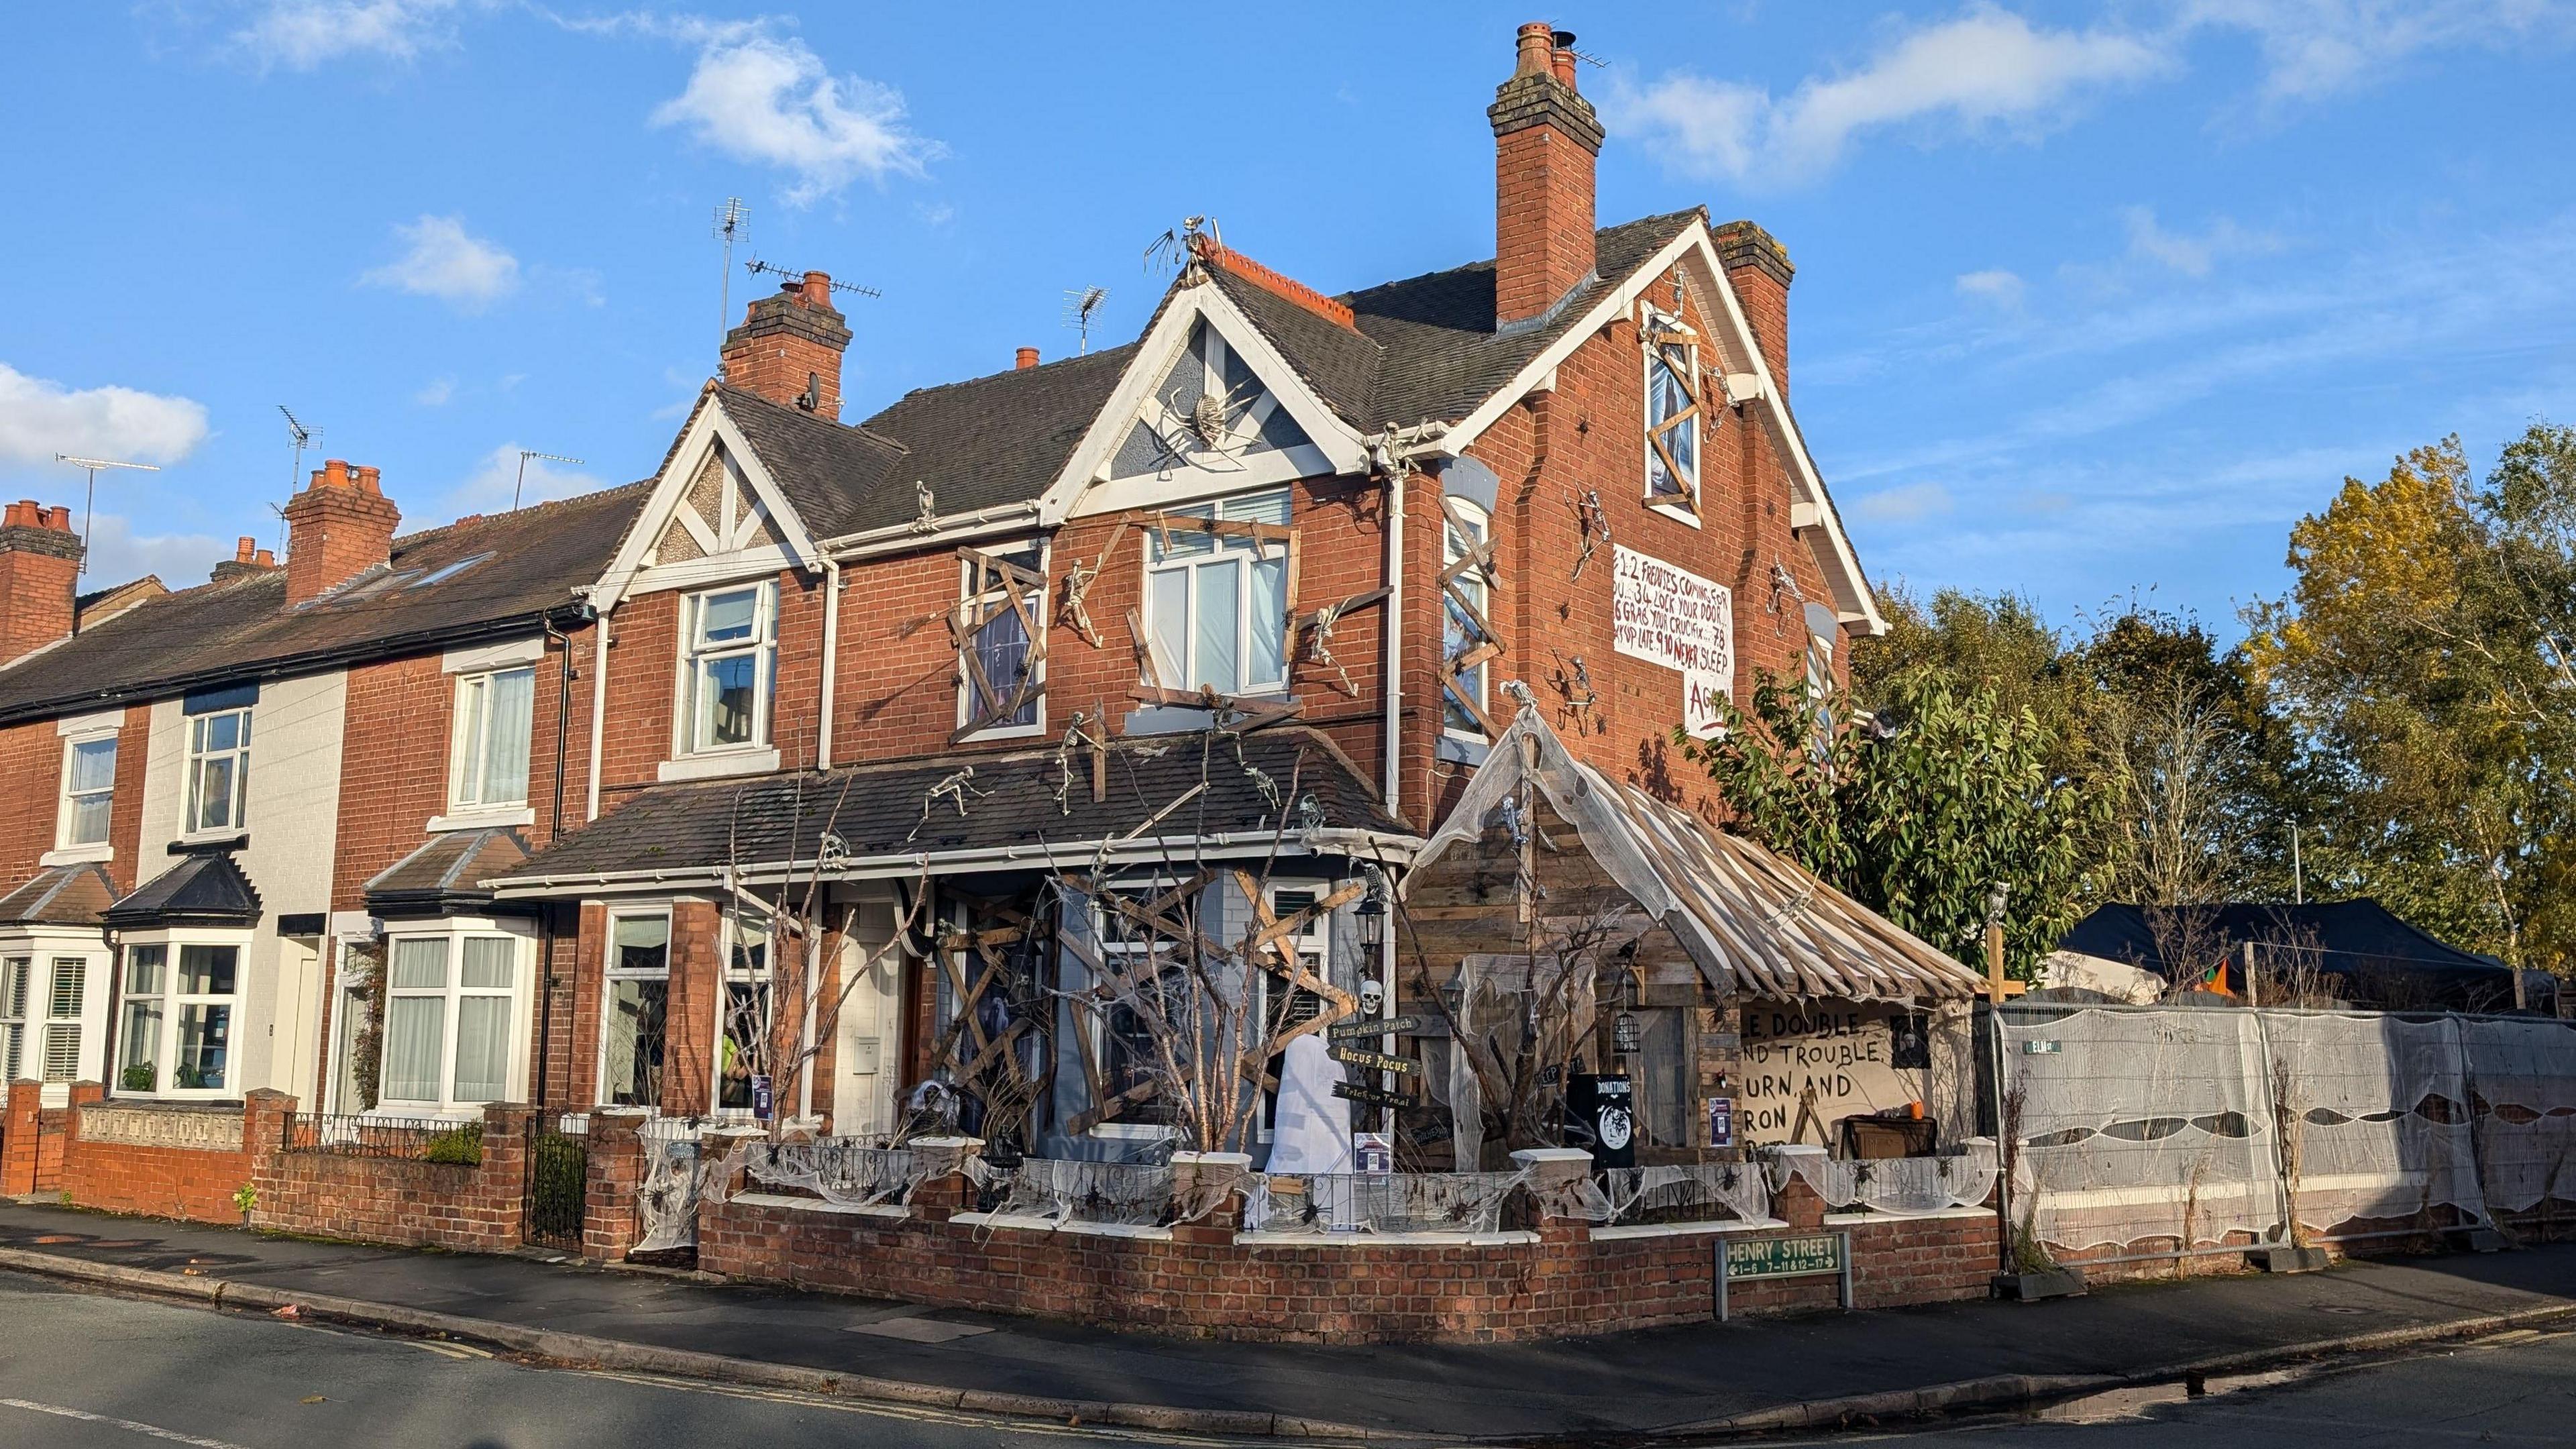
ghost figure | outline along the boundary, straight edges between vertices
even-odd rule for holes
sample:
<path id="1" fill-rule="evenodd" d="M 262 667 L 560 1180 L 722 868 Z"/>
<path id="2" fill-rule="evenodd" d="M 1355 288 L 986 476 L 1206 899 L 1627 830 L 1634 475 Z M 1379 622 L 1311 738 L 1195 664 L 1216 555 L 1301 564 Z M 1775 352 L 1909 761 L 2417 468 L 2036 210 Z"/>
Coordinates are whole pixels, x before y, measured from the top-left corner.
<path id="1" fill-rule="evenodd" d="M 1348 1174 L 1354 1170 L 1349 1101 L 1333 1094 L 1332 1085 L 1343 1080 L 1342 1066 L 1331 1059 L 1321 1038 L 1310 1034 L 1291 1040 L 1281 1060 L 1272 1149 L 1265 1170 L 1277 1174 Z"/>

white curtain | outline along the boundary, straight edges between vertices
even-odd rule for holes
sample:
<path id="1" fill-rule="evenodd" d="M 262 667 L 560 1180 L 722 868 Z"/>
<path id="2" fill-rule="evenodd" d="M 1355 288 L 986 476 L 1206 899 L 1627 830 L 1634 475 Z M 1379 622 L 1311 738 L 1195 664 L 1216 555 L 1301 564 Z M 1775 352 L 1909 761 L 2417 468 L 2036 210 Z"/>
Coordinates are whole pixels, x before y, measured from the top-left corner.
<path id="1" fill-rule="evenodd" d="M 385 1058 L 381 1096 L 386 1099 L 414 1102 L 439 1101 L 439 1062 L 443 1033 L 445 999 L 440 996 L 395 996 L 387 1004 L 385 1031 Z"/>
<path id="2" fill-rule="evenodd" d="M 533 687 L 533 670 L 513 670 L 492 676 L 488 724 L 483 737 L 485 756 L 482 800 L 486 803 L 505 803 L 526 799 L 531 732 L 530 727 Z"/>
<path id="3" fill-rule="evenodd" d="M 510 999 L 506 996 L 466 996 L 459 1001 L 454 1093 L 452 1100 L 459 1103 L 491 1102 L 505 1096 L 509 1046 L 508 1031 Z"/>

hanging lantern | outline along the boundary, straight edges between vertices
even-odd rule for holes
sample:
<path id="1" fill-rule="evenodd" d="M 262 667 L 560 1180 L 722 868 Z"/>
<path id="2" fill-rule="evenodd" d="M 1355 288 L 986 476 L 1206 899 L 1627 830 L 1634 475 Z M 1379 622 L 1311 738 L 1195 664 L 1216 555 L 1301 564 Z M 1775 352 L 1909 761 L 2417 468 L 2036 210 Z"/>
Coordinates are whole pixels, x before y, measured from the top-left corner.
<path id="1" fill-rule="evenodd" d="M 1629 1012 L 1621 1011 L 1615 1018 L 1613 1024 L 1613 1046 L 1616 1053 L 1623 1055 L 1633 1055 L 1641 1051 L 1641 1039 L 1640 1028 L 1637 1018 Z"/>
<path id="2" fill-rule="evenodd" d="M 1372 956 L 1382 948 L 1385 938 L 1387 907 L 1373 891 L 1364 897 L 1355 909 L 1361 944 Z"/>

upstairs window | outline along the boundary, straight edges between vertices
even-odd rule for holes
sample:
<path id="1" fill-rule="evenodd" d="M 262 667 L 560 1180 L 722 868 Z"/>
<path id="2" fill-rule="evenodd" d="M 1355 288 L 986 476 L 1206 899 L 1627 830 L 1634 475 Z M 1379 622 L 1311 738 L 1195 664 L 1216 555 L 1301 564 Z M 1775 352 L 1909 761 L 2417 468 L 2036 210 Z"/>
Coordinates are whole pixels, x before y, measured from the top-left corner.
<path id="1" fill-rule="evenodd" d="M 1646 501 L 1697 512 L 1699 491 L 1699 459 L 1702 419 L 1696 336 L 1678 319 L 1650 310 L 1644 323 L 1646 412 L 1645 462 Z"/>
<path id="2" fill-rule="evenodd" d="M 524 667 L 459 677 L 451 758 L 451 808 L 462 810 L 524 805 L 527 798 L 534 669 Z"/>
<path id="3" fill-rule="evenodd" d="M 253 711 L 245 707 L 198 715 L 190 719 L 186 771 L 186 831 L 191 834 L 238 829 L 244 826 Z"/>
<path id="4" fill-rule="evenodd" d="M 1292 549 L 1290 494 L 1283 489 L 1167 513 L 1147 527 L 1146 607 L 1151 664 L 1160 688 L 1188 692 L 1211 690 L 1222 696 L 1278 693 L 1287 686 L 1287 638 Z"/>
<path id="5" fill-rule="evenodd" d="M 680 753 L 686 755 L 757 747 L 767 744 L 775 662 L 775 585 L 763 583 L 689 596 L 684 602 L 684 645 Z"/>
<path id="6" fill-rule="evenodd" d="M 1444 499 L 1443 642 L 1442 685 L 1443 726 L 1446 731 L 1479 739 L 1488 738 L 1487 663 L 1500 652 L 1490 627 L 1490 580 L 1487 570 L 1488 517 L 1484 510 L 1468 500 Z"/>
<path id="7" fill-rule="evenodd" d="M 961 597 L 951 628 L 959 650 L 959 735 L 993 730 L 1034 730 L 1039 726 L 1045 664 L 1045 601 L 1047 592 L 1042 545 L 1034 542 L 1008 552 L 960 549 Z"/>
<path id="8" fill-rule="evenodd" d="M 117 736 L 110 734 L 68 741 L 66 745 L 63 769 L 64 788 L 60 814 L 59 843 L 63 848 L 102 845 L 109 842 L 117 748 Z"/>

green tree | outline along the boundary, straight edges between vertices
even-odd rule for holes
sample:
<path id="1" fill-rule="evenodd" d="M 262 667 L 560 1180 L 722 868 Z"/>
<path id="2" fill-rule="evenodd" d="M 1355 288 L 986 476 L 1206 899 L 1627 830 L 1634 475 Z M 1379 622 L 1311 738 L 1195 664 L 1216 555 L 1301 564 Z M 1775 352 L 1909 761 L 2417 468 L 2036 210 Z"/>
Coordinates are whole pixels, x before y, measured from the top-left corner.
<path id="1" fill-rule="evenodd" d="M 2098 829 L 2095 801 L 2050 766 L 2058 738 L 2029 705 L 2007 710 L 1993 688 L 1964 689 L 1933 670 L 1917 670 L 1880 682 L 1881 711 L 1862 712 L 1840 696 L 1819 701 L 1765 673 L 1759 677 L 1749 711 L 1724 706 L 1725 733 L 1709 742 L 1675 736 L 1682 754 L 1707 770 L 1736 815 L 1735 826 L 1942 950 L 1982 970 L 1982 934 L 1992 885 L 2007 888 L 2006 955 L 2011 970 L 2024 977 L 2077 919 L 2090 896 L 2088 842 Z"/>

